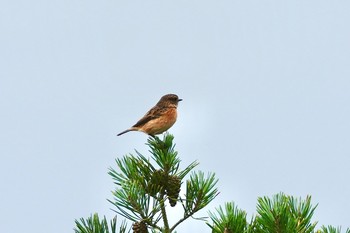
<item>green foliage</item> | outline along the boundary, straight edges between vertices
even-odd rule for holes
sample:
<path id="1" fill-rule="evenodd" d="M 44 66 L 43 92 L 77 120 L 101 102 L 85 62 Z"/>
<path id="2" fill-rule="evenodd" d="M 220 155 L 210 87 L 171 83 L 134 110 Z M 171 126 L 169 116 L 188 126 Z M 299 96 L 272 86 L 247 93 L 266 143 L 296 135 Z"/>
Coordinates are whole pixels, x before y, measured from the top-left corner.
<path id="1" fill-rule="evenodd" d="M 312 222 L 312 217 L 317 205 L 314 208 L 311 204 L 311 197 L 307 195 L 306 199 L 296 198 L 280 193 L 275 195 L 271 198 L 267 197 L 259 197 L 257 205 L 257 215 L 248 223 L 246 219 L 246 213 L 235 206 L 234 203 L 227 203 L 224 210 L 222 207 L 216 209 L 216 214 L 209 212 L 209 215 L 213 223 L 212 225 L 207 223 L 212 230 L 212 233 L 341 233 L 341 228 L 335 228 L 331 226 L 326 227 L 322 226 L 320 230 L 315 231 L 315 229 L 317 222 Z M 346 229 L 346 233 L 350 233 L 350 229 Z"/>
<path id="2" fill-rule="evenodd" d="M 248 226 L 247 220 L 247 216 L 246 212 L 237 208 L 233 202 L 229 203 L 225 203 L 225 209 L 223 209 L 220 205 L 220 207 L 216 209 L 217 214 L 215 214 L 211 212 L 209 212 L 209 216 L 213 222 L 213 225 L 207 224 L 212 230 L 212 233 L 220 233 L 225 232 L 238 233 L 242 233 L 247 232 Z"/>
<path id="3" fill-rule="evenodd" d="M 75 230 L 74 228 L 75 233 L 116 233 L 116 218 L 110 221 L 110 225 L 109 226 L 105 216 L 104 217 L 104 218 L 100 220 L 98 214 L 96 213 L 92 216 L 91 216 L 86 220 L 82 218 L 79 220 L 81 221 L 75 220 L 76 226 Z M 125 222 L 124 220 L 120 227 L 119 232 L 120 233 L 126 233 L 127 226 Z"/>
<path id="4" fill-rule="evenodd" d="M 341 233 L 342 231 L 341 232 L 341 227 L 338 227 L 336 228 L 332 226 L 322 226 L 321 229 L 316 232 L 317 233 Z M 348 233 L 350 233 L 350 229 L 348 227 L 345 232 Z"/>
<path id="5" fill-rule="evenodd" d="M 186 191 L 185 215 L 188 215 L 197 211 L 201 209 L 211 202 L 217 195 L 219 191 L 215 187 L 217 180 L 215 177 L 215 174 L 208 174 L 206 179 L 203 172 L 199 172 L 191 174 L 190 178 L 187 182 Z"/>
<path id="6" fill-rule="evenodd" d="M 207 205 L 217 196 L 218 192 L 215 187 L 217 180 L 214 174 L 208 174 L 206 177 L 203 172 L 196 172 L 192 171 L 199 163 L 195 161 L 182 170 L 180 168 L 181 161 L 178 156 L 173 143 L 173 136 L 166 133 L 162 141 L 157 137 L 149 137 L 147 144 L 150 148 L 151 160 L 137 151 L 135 156 L 131 154 L 125 156 L 121 158 L 116 159 L 117 169 L 111 168 L 109 172 L 117 187 L 113 192 L 114 199 L 108 201 L 116 207 L 115 212 L 134 222 L 133 229 L 141 232 L 146 231 L 146 227 L 151 230 L 157 230 L 163 232 L 173 232 L 176 227 L 182 222 L 196 213 Z M 167 217 L 168 202 L 171 207 L 175 206 L 180 201 L 184 211 L 183 218 L 179 219 L 173 226 L 170 226 Z M 190 178 L 186 182 L 186 192 L 185 197 L 180 197 L 181 185 L 185 176 L 191 172 Z M 164 224 L 159 224 L 161 219 Z"/>
<path id="7" fill-rule="evenodd" d="M 217 181 L 214 173 L 205 174 L 200 171 L 192 171 L 199 164 L 196 160 L 183 169 L 180 169 L 180 160 L 175 149 L 172 135 L 165 134 L 162 141 L 157 137 L 150 137 L 147 142 L 151 156 L 149 158 L 136 151 L 136 155 L 130 154 L 116 160 L 116 169 L 110 168 L 108 173 L 116 185 L 116 189 L 112 191 L 113 199 L 108 201 L 115 207 L 114 211 L 118 214 L 133 222 L 132 227 L 127 230 L 126 219 L 120 226 L 119 233 L 133 232 L 134 233 L 159 232 L 168 233 L 175 232 L 175 228 L 190 217 L 194 217 L 195 213 L 207 206 L 219 193 L 216 187 Z M 212 224 L 207 223 L 213 233 L 341 233 L 341 227 L 336 228 L 332 226 L 322 226 L 319 230 L 315 230 L 317 222 L 311 220 L 317 205 L 312 207 L 310 195 L 303 199 L 293 197 L 280 193 L 271 197 L 258 197 L 257 214 L 248 222 L 246 212 L 237 208 L 233 202 L 227 203 L 222 207 L 217 208 L 215 213 L 209 212 Z M 74 229 L 75 233 L 116 233 L 116 219 L 111 220 L 109 225 L 105 217 L 99 220 L 99 215 L 95 214 L 86 219 L 75 220 L 76 228 Z M 179 219 L 171 226 L 168 220 L 167 209 L 175 206 L 179 203 L 183 210 L 183 217 Z M 180 193 L 182 183 L 186 188 L 184 195 Z M 189 173 L 189 179 L 184 180 Z M 350 233 L 349 227 L 345 233 Z"/>
<path id="8" fill-rule="evenodd" d="M 272 199 L 267 197 L 259 198 L 258 199 L 257 211 L 258 213 L 256 220 L 258 224 L 258 232 L 266 233 L 270 232 L 293 233 L 300 232 L 305 233 L 309 233 L 313 232 L 317 222 L 313 223 L 311 221 L 312 216 L 316 207 L 311 207 L 311 197 L 307 195 L 306 200 L 297 199 L 286 195 L 282 193 L 275 195 Z"/>

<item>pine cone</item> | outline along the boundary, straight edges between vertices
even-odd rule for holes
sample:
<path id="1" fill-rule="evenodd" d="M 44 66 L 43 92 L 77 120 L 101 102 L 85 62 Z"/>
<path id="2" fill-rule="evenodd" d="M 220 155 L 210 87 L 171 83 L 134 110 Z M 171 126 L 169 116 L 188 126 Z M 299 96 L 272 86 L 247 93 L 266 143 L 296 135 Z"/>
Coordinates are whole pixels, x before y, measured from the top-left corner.
<path id="1" fill-rule="evenodd" d="M 169 198 L 169 202 L 172 207 L 173 207 L 176 205 L 180 190 L 181 186 L 181 179 L 177 176 L 169 176 L 167 190 L 167 194 Z"/>
<path id="2" fill-rule="evenodd" d="M 132 227 L 133 231 L 133 233 L 148 233 L 147 224 L 146 226 L 145 222 L 141 221 L 142 222 L 135 222 Z"/>
<path id="3" fill-rule="evenodd" d="M 155 196 L 160 190 L 159 188 L 164 189 L 167 183 L 167 179 L 163 171 L 161 170 L 157 170 L 153 172 L 151 179 L 148 184 L 148 191 L 151 196 Z"/>

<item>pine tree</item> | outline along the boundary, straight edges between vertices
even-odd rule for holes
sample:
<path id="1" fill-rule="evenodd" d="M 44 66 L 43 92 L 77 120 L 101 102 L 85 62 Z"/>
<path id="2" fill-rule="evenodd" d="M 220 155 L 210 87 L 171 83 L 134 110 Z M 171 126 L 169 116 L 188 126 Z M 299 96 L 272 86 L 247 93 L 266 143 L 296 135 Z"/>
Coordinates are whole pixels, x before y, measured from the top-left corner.
<path id="1" fill-rule="evenodd" d="M 218 194 L 216 186 L 217 180 L 214 173 L 203 174 L 204 172 L 193 170 L 199 165 L 196 160 L 183 169 L 179 166 L 181 162 L 175 150 L 174 137 L 166 133 L 161 141 L 158 137 L 150 137 L 147 142 L 150 154 L 150 158 L 136 151 L 136 155 L 130 154 L 116 160 L 116 168 L 110 168 L 108 173 L 114 181 L 116 188 L 112 193 L 114 198 L 108 201 L 114 206 L 114 211 L 125 218 L 119 228 L 119 233 L 131 232 L 135 233 L 158 232 L 167 233 L 175 232 L 175 228 L 180 224 L 208 205 Z M 311 195 L 304 199 L 292 197 L 280 192 L 272 197 L 258 197 L 257 214 L 248 221 L 246 212 L 238 208 L 234 202 L 227 203 L 222 207 L 217 208 L 215 212 L 209 212 L 210 222 L 206 222 L 213 233 L 341 233 L 341 227 L 323 226 L 316 231 L 317 222 L 311 220 L 317 205 L 311 205 Z M 117 233 L 117 218 L 112 219 L 109 224 L 105 217 L 100 219 L 97 213 L 86 219 L 75 220 L 76 225 L 75 233 Z M 168 209 L 179 205 L 183 208 L 183 216 L 175 221 L 168 219 Z M 131 221 L 132 225 L 129 228 L 126 220 Z M 350 233 L 349 227 L 345 232 Z M 181 193 L 182 188 L 186 189 Z"/>
<path id="2" fill-rule="evenodd" d="M 216 209 L 216 213 L 208 212 L 213 224 L 207 223 L 212 230 L 212 233 L 341 233 L 341 227 L 336 228 L 331 226 L 322 226 L 320 230 L 315 230 L 317 223 L 312 221 L 312 217 L 317 206 L 312 206 L 311 201 L 311 196 L 307 196 L 306 199 L 296 198 L 283 193 L 275 194 L 272 198 L 266 197 L 259 197 L 257 205 L 257 214 L 248 223 L 246 211 L 241 210 L 233 203 L 226 203 L 224 208 L 220 207 Z M 346 233 L 350 233 L 350 229 L 346 229 Z"/>
<path id="3" fill-rule="evenodd" d="M 217 196 L 218 192 L 216 187 L 217 180 L 214 173 L 203 174 L 204 172 L 192 170 L 199 164 L 195 161 L 182 170 L 180 166 L 181 162 L 175 150 L 174 137 L 169 134 L 165 134 L 162 141 L 157 137 L 149 137 L 147 144 L 150 148 L 151 158 L 149 158 L 136 151 L 136 155 L 130 154 L 116 160 L 117 168 L 110 168 L 109 174 L 114 181 L 116 188 L 112 193 L 114 198 L 109 201 L 115 208 L 116 213 L 132 222 L 132 231 L 135 233 L 158 232 L 169 233 L 173 232 L 177 226 L 206 206 Z M 85 221 L 84 219 L 76 222 L 77 228 L 75 229 L 76 233 L 93 233 L 97 232 L 102 233 L 115 233 L 115 222 L 111 222 L 111 230 L 109 230 L 105 218 L 99 223 L 97 214 Z M 177 205 L 181 205 L 183 210 L 183 217 L 177 220 L 171 225 L 171 222 L 168 218 L 168 209 Z M 179 195 L 183 185 L 185 189 L 184 195 Z M 126 228 L 124 223 L 120 232 L 125 232 Z M 189 175 L 188 179 L 184 178 Z"/>

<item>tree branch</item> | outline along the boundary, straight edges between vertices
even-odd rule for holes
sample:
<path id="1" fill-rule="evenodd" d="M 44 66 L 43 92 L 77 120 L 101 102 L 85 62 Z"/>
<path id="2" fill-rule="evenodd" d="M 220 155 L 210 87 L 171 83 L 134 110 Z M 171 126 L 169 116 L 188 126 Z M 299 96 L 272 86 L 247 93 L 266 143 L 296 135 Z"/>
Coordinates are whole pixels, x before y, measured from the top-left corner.
<path id="1" fill-rule="evenodd" d="M 165 203 L 164 196 L 165 196 L 164 191 L 162 191 L 159 199 L 161 210 L 163 220 L 164 224 L 164 233 L 170 233 L 171 231 L 169 229 L 169 225 L 166 212 L 165 206 L 164 201 Z"/>

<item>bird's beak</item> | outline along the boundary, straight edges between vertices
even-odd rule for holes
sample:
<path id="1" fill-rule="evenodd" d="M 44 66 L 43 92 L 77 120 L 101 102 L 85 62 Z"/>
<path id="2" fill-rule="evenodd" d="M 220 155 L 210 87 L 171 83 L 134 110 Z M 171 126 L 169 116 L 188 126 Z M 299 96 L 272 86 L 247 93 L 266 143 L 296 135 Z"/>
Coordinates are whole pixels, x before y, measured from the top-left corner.
<path id="1" fill-rule="evenodd" d="M 184 99 L 178 99 L 178 102 L 182 101 Z"/>

